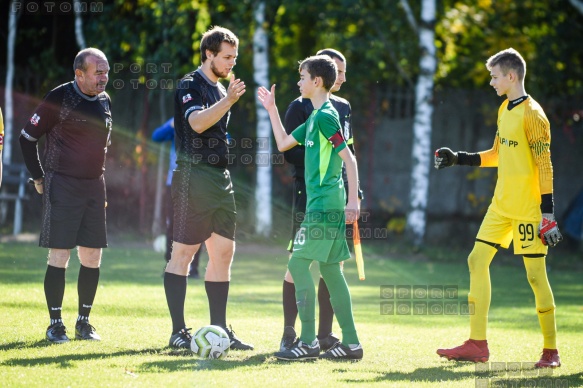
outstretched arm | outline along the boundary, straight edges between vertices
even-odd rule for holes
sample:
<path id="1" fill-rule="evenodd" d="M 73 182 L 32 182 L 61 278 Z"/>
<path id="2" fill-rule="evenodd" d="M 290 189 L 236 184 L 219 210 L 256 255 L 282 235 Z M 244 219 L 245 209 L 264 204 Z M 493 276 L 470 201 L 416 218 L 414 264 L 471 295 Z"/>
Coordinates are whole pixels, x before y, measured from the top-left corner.
<path id="1" fill-rule="evenodd" d="M 265 87 L 262 86 L 258 88 L 258 98 L 264 107 L 268 112 L 272 126 L 272 128 L 278 149 L 281 152 L 288 150 L 298 144 L 298 141 L 291 135 L 287 134 L 281 121 L 275 101 L 275 83 L 269 92 Z"/>
<path id="2" fill-rule="evenodd" d="M 441 169 L 455 165 L 481 166 L 481 159 L 480 154 L 476 153 L 471 153 L 460 151 L 455 152 L 450 149 L 446 147 L 442 147 L 435 151 L 434 161 L 434 165 L 436 169 Z"/>
<path id="3" fill-rule="evenodd" d="M 475 153 L 470 153 L 463 151 L 459 151 L 455 152 L 446 147 L 439 148 L 435 152 L 435 156 L 434 161 L 436 169 L 441 169 L 455 165 L 463 165 L 483 167 L 498 167 L 498 134 L 496 134 L 493 147 L 488 150 Z"/>

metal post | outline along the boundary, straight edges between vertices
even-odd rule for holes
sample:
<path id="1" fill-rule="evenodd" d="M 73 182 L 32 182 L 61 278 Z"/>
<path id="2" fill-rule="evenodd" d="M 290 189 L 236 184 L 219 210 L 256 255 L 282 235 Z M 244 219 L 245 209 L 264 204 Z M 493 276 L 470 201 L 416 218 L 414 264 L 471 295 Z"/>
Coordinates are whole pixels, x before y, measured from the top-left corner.
<path id="1" fill-rule="evenodd" d="M 22 215 L 23 211 L 22 206 L 22 200 L 25 195 L 26 173 L 25 169 L 23 167 L 20 172 L 19 179 L 19 183 L 18 196 L 15 201 L 15 209 L 13 231 L 13 235 L 17 235 L 21 233 L 22 229 Z"/>

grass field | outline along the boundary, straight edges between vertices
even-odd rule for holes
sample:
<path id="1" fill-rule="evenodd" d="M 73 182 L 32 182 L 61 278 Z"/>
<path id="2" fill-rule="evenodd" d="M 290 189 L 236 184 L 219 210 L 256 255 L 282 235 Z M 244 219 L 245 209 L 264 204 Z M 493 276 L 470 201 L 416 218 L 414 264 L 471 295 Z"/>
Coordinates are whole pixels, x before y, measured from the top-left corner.
<path id="1" fill-rule="evenodd" d="M 534 306 L 534 299 L 521 266 L 492 265 L 493 295 L 489 329 L 490 363 L 477 365 L 444 361 L 434 353 L 437 348 L 458 345 L 469 336 L 469 318 L 461 315 L 385 315 L 390 286 L 457 286 L 460 302 L 465 300 L 468 288 L 468 276 L 465 257 L 460 256 L 458 262 L 440 263 L 404 260 L 404 256 L 392 253 L 385 257 L 365 251 L 367 280 L 358 282 L 354 261 L 347 262 L 345 271 L 352 293 L 356 324 L 365 352 L 364 360 L 358 363 L 321 361 L 294 363 L 277 361 L 272 355 L 278 346 L 282 329 L 281 282 L 287 259 L 284 250 L 255 243 L 240 243 L 235 258 L 227 318 L 241 339 L 255 344 L 255 350 L 250 352 L 230 352 L 225 360 L 199 360 L 189 351 L 175 352 L 167 347 L 171 326 L 162 283 L 163 256 L 145 247 L 107 248 L 104 253 L 100 285 L 90 320 L 104 340 L 100 342 L 72 341 L 62 345 L 50 345 L 44 339 L 48 318 L 43 289 L 46 251 L 33 244 L 3 243 L 0 248 L 0 386 L 52 387 L 215 386 L 318 386 L 373 385 L 403 387 L 464 387 L 509 386 L 583 386 L 583 337 L 581 333 L 583 318 L 583 286 L 580 272 L 553 270 L 548 274 L 556 297 L 560 349 L 563 365 L 547 375 L 531 368 L 542 350 L 542 341 Z M 208 308 L 202 280 L 189 280 L 186 307 L 187 324 L 195 329 L 208 323 Z M 71 334 L 77 314 L 76 280 L 79 266 L 78 260 L 71 259 L 62 316 Z M 525 369 L 513 371 L 517 364 Z"/>

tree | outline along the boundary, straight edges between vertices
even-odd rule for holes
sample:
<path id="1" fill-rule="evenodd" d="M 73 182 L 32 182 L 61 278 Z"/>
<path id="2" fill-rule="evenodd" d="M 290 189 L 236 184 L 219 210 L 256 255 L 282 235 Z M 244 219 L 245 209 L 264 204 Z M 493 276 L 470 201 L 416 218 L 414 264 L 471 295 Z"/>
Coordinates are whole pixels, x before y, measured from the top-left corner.
<path id="1" fill-rule="evenodd" d="M 569 1 L 573 7 L 575 7 L 579 13 L 583 15 L 583 1 L 577 0 L 569 0 Z"/>
<path id="2" fill-rule="evenodd" d="M 14 60 L 15 45 L 17 28 L 17 22 L 21 12 L 21 8 L 17 6 L 19 2 L 12 0 L 10 4 L 8 26 L 7 63 L 5 94 L 5 143 L 3 152 L 3 156 L 6 164 L 10 164 L 12 159 L 13 118 L 13 86 L 15 65 Z"/>
<path id="3" fill-rule="evenodd" d="M 82 14 L 82 6 L 79 0 L 75 0 L 73 5 L 75 16 L 75 35 L 77 44 L 81 50 L 86 48 L 85 38 L 83 32 L 83 22 L 81 14 Z"/>
<path id="4" fill-rule="evenodd" d="M 430 157 L 431 153 L 430 146 L 432 127 L 433 101 L 433 82 L 436 66 L 434 30 L 436 10 L 435 0 L 422 0 L 421 23 L 418 30 L 419 46 L 421 52 L 420 65 L 420 73 L 418 77 L 415 92 L 415 114 L 413 130 L 412 164 L 409 212 L 407 216 L 407 228 L 412 235 L 415 246 L 421 246 L 425 234 L 426 218 L 426 211 L 429 181 Z M 402 0 L 406 12 L 410 14 L 407 0 Z M 412 28 L 416 30 L 416 25 L 412 23 Z M 411 16 L 408 20 L 414 20 Z"/>
<path id="5" fill-rule="evenodd" d="M 258 99 L 256 99 L 257 131 L 256 176 L 255 199 L 255 229 L 256 233 L 264 236 L 270 236 L 272 225 L 272 183 L 271 178 L 272 174 L 271 161 L 271 129 L 269 117 L 266 110 L 262 106 Z M 253 48 L 254 56 L 253 60 L 254 76 L 254 80 L 257 85 L 269 85 L 269 79 L 268 42 L 267 35 L 263 27 L 265 20 L 265 5 L 264 1 L 259 1 L 256 6 L 255 13 L 255 19 L 256 27 L 253 42 Z M 264 165 L 258 162 L 267 155 L 267 163 Z"/>

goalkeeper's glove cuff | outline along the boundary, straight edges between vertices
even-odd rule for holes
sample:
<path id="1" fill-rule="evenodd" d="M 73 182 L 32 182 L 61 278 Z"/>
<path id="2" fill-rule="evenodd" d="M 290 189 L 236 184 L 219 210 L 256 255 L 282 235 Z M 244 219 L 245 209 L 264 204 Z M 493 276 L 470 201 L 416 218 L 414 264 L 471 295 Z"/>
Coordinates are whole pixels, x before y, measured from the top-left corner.
<path id="1" fill-rule="evenodd" d="M 457 162 L 458 165 L 476 166 L 480 166 L 481 164 L 481 156 L 477 153 L 470 153 L 462 151 L 458 151 L 457 154 L 458 157 Z"/>
<path id="2" fill-rule="evenodd" d="M 553 214 L 554 212 L 554 207 L 553 194 L 551 193 L 549 194 L 542 194 L 541 197 L 541 204 L 540 209 L 541 207 L 541 213 L 546 214 Z"/>

